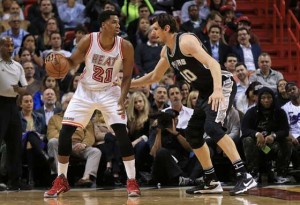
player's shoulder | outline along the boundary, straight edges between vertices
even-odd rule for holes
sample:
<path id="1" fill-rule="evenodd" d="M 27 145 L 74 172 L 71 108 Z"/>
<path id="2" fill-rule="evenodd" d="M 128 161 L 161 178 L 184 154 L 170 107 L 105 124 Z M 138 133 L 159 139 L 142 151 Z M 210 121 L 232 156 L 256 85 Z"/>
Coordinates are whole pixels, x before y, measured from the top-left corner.
<path id="1" fill-rule="evenodd" d="M 126 51 L 126 49 L 133 49 L 133 47 L 132 43 L 128 40 L 125 39 L 121 37 L 118 38 L 121 39 L 121 45 L 122 49 Z"/>

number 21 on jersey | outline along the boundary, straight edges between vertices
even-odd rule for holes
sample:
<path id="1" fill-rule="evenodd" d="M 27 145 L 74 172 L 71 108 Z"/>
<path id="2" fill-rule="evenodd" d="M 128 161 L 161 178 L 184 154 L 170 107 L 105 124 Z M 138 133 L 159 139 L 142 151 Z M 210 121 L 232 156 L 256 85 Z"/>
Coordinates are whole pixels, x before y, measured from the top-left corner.
<path id="1" fill-rule="evenodd" d="M 93 69 L 93 73 L 92 78 L 96 81 L 103 83 L 110 83 L 112 80 L 112 74 L 113 68 L 107 68 L 105 71 L 102 67 L 95 65 L 94 65 Z"/>

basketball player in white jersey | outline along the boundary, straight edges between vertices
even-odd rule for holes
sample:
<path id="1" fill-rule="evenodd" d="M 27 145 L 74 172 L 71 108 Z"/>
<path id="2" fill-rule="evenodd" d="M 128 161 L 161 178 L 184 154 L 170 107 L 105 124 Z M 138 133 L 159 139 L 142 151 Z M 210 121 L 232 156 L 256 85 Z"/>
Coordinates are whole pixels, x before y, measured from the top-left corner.
<path id="1" fill-rule="evenodd" d="M 116 13 L 112 11 L 104 11 L 99 18 L 101 28 L 99 32 L 88 34 L 79 43 L 75 51 L 68 59 L 72 70 L 79 64 L 84 61 L 86 66 L 82 74 L 76 91 L 64 115 L 62 128 L 60 132 L 58 152 L 58 176 L 55 180 L 51 189 L 44 193 L 44 197 L 49 198 L 55 198 L 61 193 L 68 191 L 70 188 L 67 179 L 67 173 L 70 153 L 72 149 L 71 138 L 77 127 L 85 127 L 89 121 L 95 109 L 101 110 L 106 122 L 113 130 L 119 142 L 120 149 L 128 178 L 127 183 L 127 188 L 128 196 L 140 196 L 140 192 L 139 187 L 135 179 L 135 161 L 133 148 L 127 135 L 126 126 L 127 120 L 124 103 L 130 86 L 133 65 L 134 63 L 134 51 L 131 43 L 117 36 L 120 31 L 119 19 Z M 113 82 L 121 68 L 123 71 L 123 77 L 121 87 L 117 86 L 113 86 Z M 52 53 L 45 61 L 55 58 Z"/>

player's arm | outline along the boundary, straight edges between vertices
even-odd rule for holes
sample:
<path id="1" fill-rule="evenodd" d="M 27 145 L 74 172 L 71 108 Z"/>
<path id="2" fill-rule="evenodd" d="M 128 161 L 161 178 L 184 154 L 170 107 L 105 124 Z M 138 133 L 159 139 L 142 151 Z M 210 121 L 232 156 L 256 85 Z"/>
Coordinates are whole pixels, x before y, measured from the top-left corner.
<path id="1" fill-rule="evenodd" d="M 218 109 L 218 105 L 220 101 L 223 101 L 222 86 L 222 81 L 221 68 L 219 63 L 213 58 L 202 48 L 201 44 L 197 38 L 195 36 L 186 34 L 188 35 L 183 35 L 181 40 L 180 41 L 180 47 L 183 54 L 191 55 L 204 65 L 210 70 L 213 80 L 214 91 L 213 92 L 209 99 L 209 103 L 212 103 L 212 107 L 213 111 Z"/>
<path id="2" fill-rule="evenodd" d="M 131 80 L 134 64 L 134 49 L 132 45 L 129 41 L 125 40 L 123 40 L 122 43 L 122 48 L 121 46 L 123 57 L 123 78 L 121 84 L 121 95 L 120 99 L 125 100 L 127 96 L 130 86 Z"/>
<path id="3" fill-rule="evenodd" d="M 159 81 L 170 66 L 166 55 L 166 47 L 164 46 L 161 52 L 160 59 L 156 66 L 154 70 L 146 75 L 138 79 L 132 81 L 131 86 L 132 87 L 139 87 L 144 85 L 148 85 Z"/>
<path id="4" fill-rule="evenodd" d="M 67 58 L 69 62 L 70 66 L 70 69 L 74 69 L 81 63 L 85 60 L 85 57 L 87 53 L 90 46 L 91 36 L 91 34 L 87 34 L 89 35 L 85 35 L 79 42 L 76 49 L 75 50 L 69 58 Z"/>

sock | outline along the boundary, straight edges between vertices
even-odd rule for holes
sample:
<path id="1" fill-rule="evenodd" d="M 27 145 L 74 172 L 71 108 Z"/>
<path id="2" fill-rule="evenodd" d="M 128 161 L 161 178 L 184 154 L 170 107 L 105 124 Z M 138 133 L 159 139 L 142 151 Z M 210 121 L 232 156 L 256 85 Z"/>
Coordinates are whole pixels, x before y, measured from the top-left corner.
<path id="1" fill-rule="evenodd" d="M 135 159 L 133 160 L 127 161 L 123 161 L 127 175 L 128 179 L 135 179 L 136 175 L 135 163 Z"/>
<path id="2" fill-rule="evenodd" d="M 60 174 L 64 174 L 64 175 L 67 179 L 67 175 L 69 162 L 64 164 L 63 164 L 59 162 L 58 163 L 58 176 L 62 175 Z"/>
<path id="3" fill-rule="evenodd" d="M 243 173 L 247 172 L 243 162 L 240 158 L 240 160 L 233 162 L 234 170 L 235 168 L 236 173 Z"/>
<path id="4" fill-rule="evenodd" d="M 205 178 L 204 176 L 205 181 L 209 182 L 213 180 L 216 181 L 218 181 L 215 173 L 214 167 L 210 167 L 212 168 L 206 169 L 204 170 Z"/>

